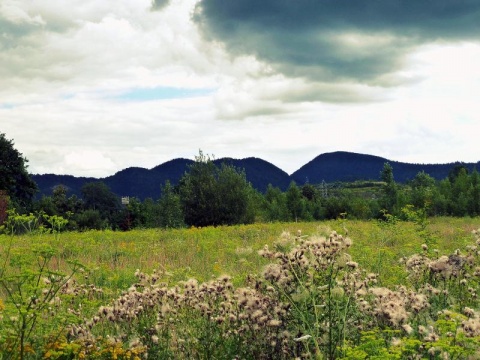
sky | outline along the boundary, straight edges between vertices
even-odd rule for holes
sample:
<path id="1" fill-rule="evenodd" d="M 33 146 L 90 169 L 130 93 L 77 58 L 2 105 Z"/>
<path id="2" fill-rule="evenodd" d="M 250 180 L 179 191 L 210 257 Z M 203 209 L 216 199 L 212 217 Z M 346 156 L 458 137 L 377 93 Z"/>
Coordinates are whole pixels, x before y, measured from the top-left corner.
<path id="1" fill-rule="evenodd" d="M 0 5 L 0 130 L 28 160 L 28 171 L 35 174 L 53 173 L 80 176 L 105 177 L 132 166 L 150 168 L 176 158 L 194 159 L 201 151 L 215 158 L 230 157 L 235 158 L 258 157 L 270 162 L 290 174 L 322 153 L 345 151 L 381 156 L 390 160 L 418 163 L 478 162 L 480 157 L 480 1 L 476 0 L 180 0 L 49 0 L 1 0 Z"/>

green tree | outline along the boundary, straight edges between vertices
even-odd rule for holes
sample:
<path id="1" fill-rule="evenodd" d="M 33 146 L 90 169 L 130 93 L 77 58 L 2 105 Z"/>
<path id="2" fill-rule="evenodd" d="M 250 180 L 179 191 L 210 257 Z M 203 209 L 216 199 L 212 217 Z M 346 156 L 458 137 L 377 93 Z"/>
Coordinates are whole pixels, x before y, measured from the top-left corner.
<path id="1" fill-rule="evenodd" d="M 103 219 L 99 211 L 91 209 L 87 209 L 75 215 L 75 222 L 77 223 L 79 230 L 85 230 L 92 229 L 101 230 L 107 228 L 107 223 L 105 219 Z"/>
<path id="2" fill-rule="evenodd" d="M 383 196 L 380 201 L 381 206 L 385 210 L 390 214 L 394 214 L 396 212 L 396 208 L 398 199 L 398 191 L 396 182 L 394 180 L 393 169 L 391 165 L 387 162 L 384 166 L 380 174 L 380 179 L 384 182 L 383 191 Z"/>
<path id="3" fill-rule="evenodd" d="M 468 215 L 468 210 L 470 183 L 470 178 L 468 174 L 468 169 L 461 167 L 453 178 L 453 185 L 452 183 L 450 202 L 452 210 L 452 215 L 457 216 L 464 216 Z"/>
<path id="4" fill-rule="evenodd" d="M 84 184 L 81 190 L 84 202 L 84 205 L 86 209 L 97 211 L 102 219 L 106 220 L 111 226 L 116 227 L 120 213 L 121 207 L 120 199 L 111 191 L 107 185 L 100 181 L 96 182 L 92 182 Z"/>
<path id="5" fill-rule="evenodd" d="M 475 167 L 470 176 L 471 184 L 469 194 L 468 211 L 471 216 L 476 216 L 480 215 L 480 176 Z"/>
<path id="6" fill-rule="evenodd" d="M 289 186 L 287 190 L 286 195 L 287 206 L 291 216 L 294 220 L 296 222 L 303 216 L 305 205 L 301 190 L 299 188 L 293 180 Z"/>
<path id="7" fill-rule="evenodd" d="M 428 214 L 433 202 L 434 194 L 436 190 L 435 185 L 435 179 L 430 176 L 423 171 L 420 171 L 410 183 L 411 188 L 410 203 L 418 209 L 424 209 Z"/>
<path id="8" fill-rule="evenodd" d="M 17 150 L 14 147 L 13 141 L 7 139 L 4 133 L 0 133 L 0 190 L 4 190 L 15 206 L 24 208 L 29 206 L 34 195 L 38 189 L 36 184 L 31 178 L 27 170 L 27 164 L 28 160 Z"/>
<path id="9" fill-rule="evenodd" d="M 312 184 L 306 183 L 308 184 L 304 184 L 301 188 L 301 191 L 302 195 L 306 200 L 311 201 L 315 201 L 316 199 L 320 197 L 319 194 L 318 190 Z"/>
<path id="10" fill-rule="evenodd" d="M 153 200 L 152 198 L 146 198 L 141 204 L 140 209 L 141 213 L 142 225 L 147 228 L 153 228 L 161 226 L 160 213 L 161 215 L 161 208 L 158 202 Z"/>
<path id="11" fill-rule="evenodd" d="M 223 163 L 221 167 L 216 166 L 211 158 L 200 151 L 199 155 L 195 157 L 195 161 L 180 180 L 179 187 L 179 193 L 185 218 L 185 222 L 189 225 L 197 226 L 220 225 L 229 225 L 248 222 L 249 196 L 251 193 L 251 186 L 246 179 L 245 173 L 229 165 Z"/>
<path id="12" fill-rule="evenodd" d="M 325 215 L 325 210 L 322 203 L 323 197 L 321 191 L 315 186 L 309 183 L 305 183 L 301 188 L 302 197 L 303 197 L 304 206 L 302 218 L 307 221 L 314 220 L 319 220 L 324 219 Z M 324 183 L 321 185 L 323 189 L 327 185 Z"/>
<path id="13" fill-rule="evenodd" d="M 450 183 L 454 184 L 457 178 L 461 175 L 468 174 L 468 169 L 465 165 L 461 164 L 457 164 L 449 171 L 448 178 L 450 182 Z"/>
<path id="14" fill-rule="evenodd" d="M 35 213 L 43 213 L 50 216 L 59 216 L 68 220 L 67 227 L 68 230 L 74 230 L 77 228 L 77 224 L 75 220 L 73 220 L 73 215 L 77 214 L 83 210 L 83 202 L 75 195 L 67 197 L 68 190 L 64 185 L 59 185 L 54 187 L 52 195 L 48 196 L 43 195 L 40 199 L 33 201 L 32 208 Z"/>
<path id="15" fill-rule="evenodd" d="M 184 174 L 180 180 L 179 185 L 180 196 L 184 210 L 185 220 L 188 225 L 199 226 L 204 226 L 216 224 L 217 220 L 218 202 L 216 191 L 215 180 L 216 167 L 210 157 L 205 155 L 200 151 L 199 155 L 195 157 L 195 162 L 189 168 L 188 172 Z"/>
<path id="16" fill-rule="evenodd" d="M 166 228 L 182 228 L 185 224 L 184 217 L 181 200 L 179 195 L 175 192 L 173 187 L 167 179 L 165 184 L 162 188 L 162 194 L 159 200 L 159 226 Z"/>
<path id="17" fill-rule="evenodd" d="M 286 195 L 278 187 L 274 187 L 270 184 L 269 184 L 266 191 L 264 196 L 265 202 L 265 217 L 267 221 L 289 221 L 289 214 L 286 199 Z"/>
<path id="18" fill-rule="evenodd" d="M 448 178 L 446 178 L 438 182 L 437 189 L 437 193 L 434 202 L 435 214 L 440 215 L 451 215 L 453 210 L 452 211 L 452 206 L 450 198 L 451 198 L 452 184 Z"/>
<path id="19" fill-rule="evenodd" d="M 220 219 L 222 219 L 222 224 L 233 225 L 231 224 L 246 223 L 250 223 L 254 221 L 254 219 L 249 211 L 250 207 L 249 205 L 254 191 L 251 185 L 246 179 L 246 175 L 243 169 L 238 169 L 230 165 L 223 163 L 218 170 L 217 181 L 216 185 L 219 199 L 218 203 L 219 205 Z"/>
<path id="20" fill-rule="evenodd" d="M 352 212 L 350 210 L 351 197 L 348 196 L 348 192 L 344 190 L 340 190 L 335 196 L 330 196 L 325 200 L 324 205 L 324 215 L 326 219 L 336 219 Z"/>

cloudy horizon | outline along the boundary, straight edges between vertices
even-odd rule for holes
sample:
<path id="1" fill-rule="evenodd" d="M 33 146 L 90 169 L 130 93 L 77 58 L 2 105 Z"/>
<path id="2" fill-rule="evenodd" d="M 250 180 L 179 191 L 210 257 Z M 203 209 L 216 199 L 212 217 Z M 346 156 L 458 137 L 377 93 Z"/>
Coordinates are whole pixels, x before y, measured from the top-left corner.
<path id="1" fill-rule="evenodd" d="M 469 0 L 425 2 L 410 0 L 357 1 L 335 0 L 265 0 L 259 3 L 252 0 L 138 0 L 102 1 L 84 0 L 37 2 L 22 0 L 4 0 L 0 5 L 0 130 L 29 161 L 29 172 L 105 177 L 132 166 L 151 168 L 176 158 L 194 158 L 200 150 L 217 158 L 262 158 L 290 174 L 322 153 L 348 151 L 379 156 L 395 161 L 422 163 L 479 162 L 477 140 L 480 124 L 480 103 L 476 98 L 480 91 L 480 2 Z"/>

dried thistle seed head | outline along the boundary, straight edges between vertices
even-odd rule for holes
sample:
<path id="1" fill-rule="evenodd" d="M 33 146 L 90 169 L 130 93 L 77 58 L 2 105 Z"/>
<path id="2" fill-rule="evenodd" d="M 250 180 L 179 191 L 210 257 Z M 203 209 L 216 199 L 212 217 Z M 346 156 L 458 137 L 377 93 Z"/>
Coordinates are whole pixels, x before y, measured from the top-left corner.
<path id="1" fill-rule="evenodd" d="M 341 287 L 336 287 L 331 290 L 331 297 L 334 299 L 338 300 L 342 298 L 344 296 L 345 292 L 343 288 Z"/>
<path id="2" fill-rule="evenodd" d="M 271 327 L 278 327 L 282 325 L 282 321 L 281 321 L 277 319 L 272 319 L 268 321 L 267 325 Z"/>
<path id="3" fill-rule="evenodd" d="M 463 309 L 464 314 L 468 317 L 470 317 L 470 318 L 475 316 L 475 312 L 472 308 L 468 307 L 464 307 L 464 311 Z"/>
<path id="4" fill-rule="evenodd" d="M 449 274 L 452 270 L 451 266 L 449 262 L 449 258 L 446 256 L 441 256 L 441 257 L 434 261 L 432 261 L 428 264 L 428 268 L 434 273 L 441 273 L 445 275 Z"/>
<path id="5" fill-rule="evenodd" d="M 231 277 L 227 275 L 221 275 L 218 279 L 218 281 L 225 283 L 229 282 L 231 279 Z"/>
<path id="6" fill-rule="evenodd" d="M 407 334 L 411 334 L 413 331 L 412 325 L 411 327 L 409 324 L 403 324 L 402 327 Z"/>
<path id="7" fill-rule="evenodd" d="M 358 267 L 358 263 L 353 261 L 348 261 L 346 264 L 349 268 L 354 269 L 356 269 Z"/>
<path id="8" fill-rule="evenodd" d="M 402 340 L 398 338 L 394 337 L 392 337 L 391 341 L 391 345 L 395 347 L 400 346 L 402 344 Z"/>
<path id="9" fill-rule="evenodd" d="M 344 243 L 345 247 L 349 248 L 352 244 L 352 240 L 348 237 L 347 236 L 344 240 Z"/>

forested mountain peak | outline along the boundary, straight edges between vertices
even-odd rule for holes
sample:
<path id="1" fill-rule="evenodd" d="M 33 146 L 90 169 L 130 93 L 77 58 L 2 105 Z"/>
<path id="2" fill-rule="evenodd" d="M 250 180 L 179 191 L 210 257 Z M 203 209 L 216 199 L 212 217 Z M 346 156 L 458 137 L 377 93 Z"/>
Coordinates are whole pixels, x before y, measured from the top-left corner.
<path id="1" fill-rule="evenodd" d="M 295 181 L 299 186 L 308 183 L 314 184 L 325 182 L 346 182 L 360 180 L 378 180 L 383 166 L 387 161 L 392 166 L 395 180 L 399 182 L 406 182 L 414 178 L 418 172 L 423 171 L 438 180 L 446 178 L 451 170 L 457 165 L 465 166 L 470 172 L 478 164 L 472 163 L 424 164 L 411 164 L 394 161 L 378 156 L 342 151 L 322 153 L 301 167 L 291 175 L 269 162 L 257 157 L 250 157 L 241 159 L 223 158 L 215 159 L 214 164 L 219 165 L 225 163 L 244 170 L 248 181 L 259 191 L 264 192 L 269 183 L 285 191 L 291 181 Z M 111 176 L 102 179 L 88 178 L 78 178 L 73 176 L 48 174 L 44 175 L 32 175 L 33 180 L 37 183 L 40 190 L 39 195 L 50 195 L 56 185 L 65 185 L 71 194 L 80 195 L 81 186 L 88 182 L 99 180 L 105 183 L 119 196 L 132 196 L 142 199 L 149 197 L 155 199 L 159 198 L 162 186 L 168 181 L 175 186 L 194 161 L 189 159 L 181 158 L 176 158 L 149 169 L 138 167 L 130 167 L 122 170 Z"/>

